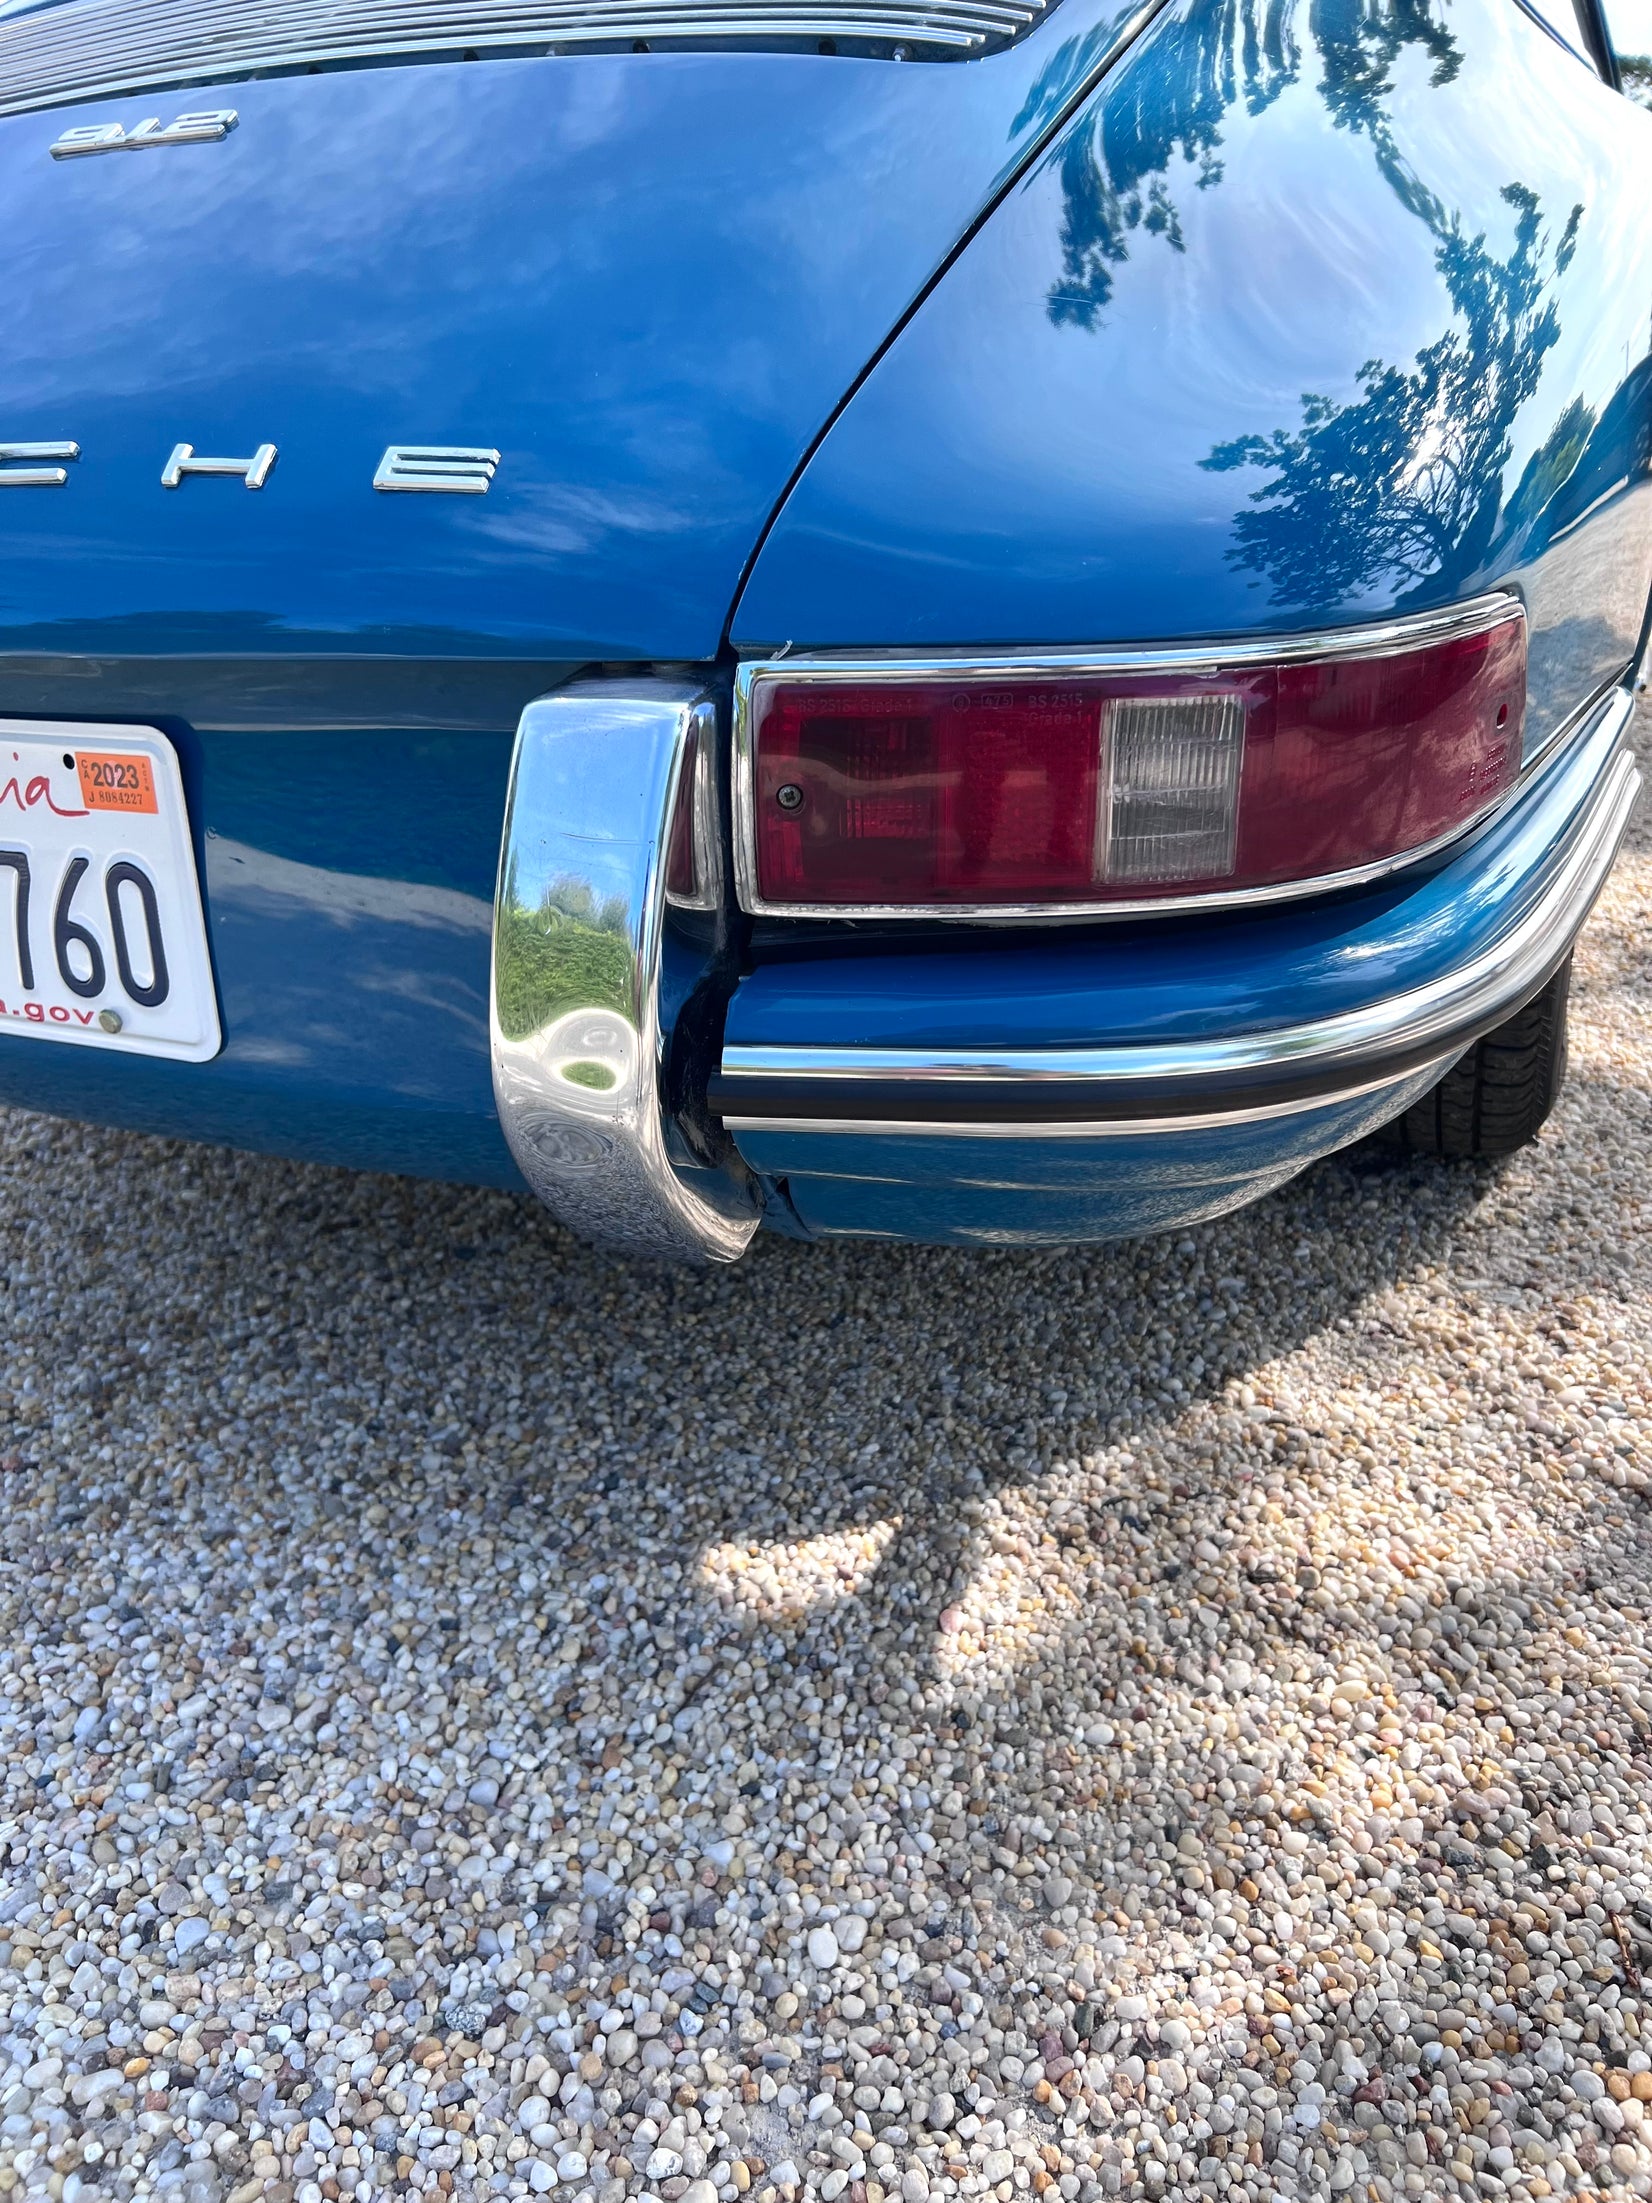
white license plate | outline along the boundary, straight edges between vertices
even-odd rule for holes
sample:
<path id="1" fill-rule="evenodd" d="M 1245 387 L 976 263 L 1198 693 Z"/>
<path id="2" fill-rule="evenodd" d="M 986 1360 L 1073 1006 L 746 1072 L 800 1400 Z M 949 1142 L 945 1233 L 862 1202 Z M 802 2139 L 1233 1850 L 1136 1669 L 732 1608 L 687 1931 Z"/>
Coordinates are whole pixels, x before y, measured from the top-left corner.
<path id="1" fill-rule="evenodd" d="M 0 719 L 0 1036 L 29 1036 L 197 1062 L 217 1054 L 221 1038 L 204 920 L 177 757 L 165 737 L 149 728 Z"/>

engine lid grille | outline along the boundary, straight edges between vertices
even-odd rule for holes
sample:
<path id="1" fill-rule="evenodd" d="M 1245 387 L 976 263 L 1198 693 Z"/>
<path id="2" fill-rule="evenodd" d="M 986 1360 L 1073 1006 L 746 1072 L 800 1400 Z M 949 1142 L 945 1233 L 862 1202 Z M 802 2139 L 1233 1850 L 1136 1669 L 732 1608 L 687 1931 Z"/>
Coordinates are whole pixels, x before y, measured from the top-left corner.
<path id="1" fill-rule="evenodd" d="M 719 0 L 471 0 L 179 0 L 63 0 L 0 20 L 0 115 L 92 99 L 271 75 L 416 60 L 470 59 L 577 50 L 627 50 L 705 46 L 838 51 L 901 60 L 962 60 L 1009 45 L 1041 18 L 1049 0 Z"/>

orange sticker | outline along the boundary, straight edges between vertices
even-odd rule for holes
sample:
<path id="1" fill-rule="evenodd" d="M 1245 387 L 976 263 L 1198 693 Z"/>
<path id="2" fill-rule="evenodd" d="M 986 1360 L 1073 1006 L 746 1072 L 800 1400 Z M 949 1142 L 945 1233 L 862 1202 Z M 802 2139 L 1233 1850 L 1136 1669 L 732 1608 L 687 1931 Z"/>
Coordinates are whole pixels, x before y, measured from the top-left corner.
<path id="1" fill-rule="evenodd" d="M 142 754 L 75 753 L 82 799 L 88 810 L 109 810 L 155 814 L 158 808 L 150 759 Z"/>

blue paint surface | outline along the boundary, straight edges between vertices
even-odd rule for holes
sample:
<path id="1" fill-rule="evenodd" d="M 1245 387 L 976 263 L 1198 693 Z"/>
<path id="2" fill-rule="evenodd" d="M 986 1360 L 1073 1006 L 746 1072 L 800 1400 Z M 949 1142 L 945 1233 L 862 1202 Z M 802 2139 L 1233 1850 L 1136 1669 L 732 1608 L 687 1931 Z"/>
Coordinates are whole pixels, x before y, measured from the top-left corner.
<path id="1" fill-rule="evenodd" d="M 57 1113 L 369 1168 L 511 1185 L 519 1182 L 495 1120 L 487 1048 L 487 1002 L 494 875 L 513 725 L 498 731 L 352 727 L 350 731 L 207 727 L 162 719 L 183 766 L 219 991 L 225 1048 L 210 1064 L 190 1065 L 69 1047 L 10 1034 L 0 1038 L 0 1099 Z"/>
<path id="2" fill-rule="evenodd" d="M 0 644 L 49 650 L 277 652 L 328 647 L 414 657 L 491 652 L 615 660 L 712 656 L 758 533 L 831 408 L 1041 125 L 1093 72 L 1128 10 L 1117 0 L 1066 0 L 1031 37 L 1001 54 L 960 66 L 750 52 L 587 55 L 357 70 L 56 109 L 0 121 L 8 344 L 0 381 L 0 438 L 78 439 L 83 454 L 62 491 L 9 494 L 0 513 Z M 56 163 L 47 150 L 64 127 L 228 104 L 241 122 L 223 143 Z M 374 493 L 373 472 L 392 442 L 498 447 L 502 462 L 485 497 Z M 246 455 L 267 439 L 280 453 L 265 489 L 196 478 L 163 492 L 161 465 L 180 439 L 206 454 Z"/>
<path id="3" fill-rule="evenodd" d="M 785 1180 L 790 1203 L 803 1223 L 818 1235 L 889 1237 L 958 1245 L 1047 1244 L 1135 1236 L 1204 1222 L 1274 1190 L 1311 1162 L 1356 1140 L 1415 1099 L 1430 1083 L 1426 1073 L 1390 1093 L 1330 1105 L 1264 1126 L 1088 1140 L 930 1138 L 742 1132 L 739 1145 L 753 1165 Z"/>

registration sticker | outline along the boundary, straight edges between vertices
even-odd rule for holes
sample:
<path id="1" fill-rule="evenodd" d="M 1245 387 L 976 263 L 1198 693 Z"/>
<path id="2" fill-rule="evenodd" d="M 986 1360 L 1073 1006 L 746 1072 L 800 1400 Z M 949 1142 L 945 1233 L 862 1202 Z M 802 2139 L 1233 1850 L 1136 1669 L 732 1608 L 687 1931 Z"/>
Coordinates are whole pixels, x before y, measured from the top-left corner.
<path id="1" fill-rule="evenodd" d="M 78 751 L 74 753 L 82 801 L 89 811 L 118 811 L 157 814 L 158 808 L 151 760 L 141 753 L 113 754 Z"/>

